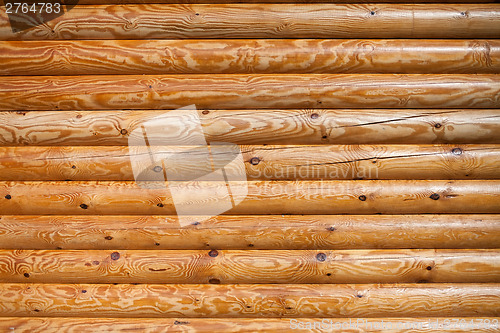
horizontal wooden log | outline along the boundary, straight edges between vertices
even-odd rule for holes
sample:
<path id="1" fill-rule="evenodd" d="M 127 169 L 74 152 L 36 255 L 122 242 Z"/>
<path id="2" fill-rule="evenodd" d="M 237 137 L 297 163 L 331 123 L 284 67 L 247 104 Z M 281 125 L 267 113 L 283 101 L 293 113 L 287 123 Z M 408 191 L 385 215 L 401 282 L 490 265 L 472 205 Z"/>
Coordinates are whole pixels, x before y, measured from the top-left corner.
<path id="1" fill-rule="evenodd" d="M 378 144 L 386 143 L 405 144 L 454 143 L 500 143 L 500 124 L 498 120 L 498 110 L 492 109 L 466 110 L 446 110 L 436 109 L 414 110 L 396 109 L 392 110 L 376 109 L 359 110 L 353 109 L 330 110 L 318 109 L 316 110 L 199 110 L 198 114 L 207 142 L 228 142 L 239 144 Z M 167 111 L 127 111 L 115 110 L 111 111 L 56 111 L 0 112 L 0 145 L 65 145 L 69 146 L 92 145 L 115 145 L 128 146 L 131 135 L 148 121 L 164 114 Z"/>
<path id="2" fill-rule="evenodd" d="M 414 74 L 410 75 L 370 74 L 363 75 L 353 74 L 318 74 L 296 75 L 291 74 L 271 75 L 264 74 L 246 75 L 242 74 L 196 75 L 188 75 L 72 76 L 6 76 L 0 82 L 0 110 L 91 110 L 114 109 L 174 109 L 193 105 L 197 108 L 229 109 L 234 108 L 378 108 L 500 108 L 500 76 L 491 74 L 473 75 L 434 75 Z"/>
<path id="3" fill-rule="evenodd" d="M 459 317 L 500 316 L 500 284 L 385 284 L 299 285 L 164 285 L 55 284 L 17 284 L 0 284 L 0 316 L 5 317 L 33 316 L 38 317 L 153 317 L 168 318 L 191 317 L 248 318 L 269 317 L 280 318 L 321 317 L 325 318 L 350 317 L 368 318 L 393 317 L 435 317 L 452 316 Z"/>
<path id="4" fill-rule="evenodd" d="M 166 39 L 189 38 L 386 38 L 497 38 L 500 33 L 500 9 L 497 4 L 299 4 L 290 5 L 284 4 L 145 4 L 143 5 L 128 5 L 76 6 L 63 15 L 47 22 L 41 22 L 32 15 L 20 13 L 8 17 L 5 11 L 0 12 L 0 40 L 69 39 Z M 14 27 L 25 25 L 31 28 L 17 32 L 12 32 L 11 23 Z"/>
<path id="5" fill-rule="evenodd" d="M 4 250 L 0 250 L 0 280 L 4 282 L 21 283 L 25 282 L 36 283 L 182 283 L 186 284 L 283 283 L 315 284 L 322 283 L 415 283 L 422 282 L 445 283 L 500 283 L 500 254 L 498 249 L 486 250 L 429 249 L 409 250 L 262 250 L 206 250 Z"/>
<path id="6" fill-rule="evenodd" d="M 14 332 L 21 331 L 37 333 L 58 333 L 81 332 L 85 333 L 104 332 L 155 331 L 182 332 L 266 332 L 270 333 L 297 332 L 297 330 L 305 330 L 316 333 L 325 332 L 348 332 L 352 333 L 379 332 L 382 328 L 385 333 L 407 333 L 410 328 L 412 333 L 437 333 L 468 332 L 472 329 L 479 333 L 496 332 L 499 326 L 500 317 L 461 318 L 448 317 L 432 318 L 334 318 L 237 318 L 191 318 L 187 320 L 183 318 L 94 318 L 32 317 L 0 317 L 0 330 L 7 332 L 10 330 Z"/>
<path id="7" fill-rule="evenodd" d="M 245 173 L 248 180 L 313 180 L 317 179 L 336 180 L 365 179 L 500 179 L 500 145 L 323 145 L 301 146 L 240 146 L 239 150 L 245 163 Z M 209 152 L 199 147 L 155 146 L 133 147 L 118 146 L 102 147 L 83 146 L 79 147 L 0 147 L 0 180 L 32 181 L 47 180 L 53 181 L 66 180 L 97 180 L 126 181 L 135 180 L 133 168 L 138 166 L 151 171 L 141 179 L 156 180 L 158 175 L 154 168 L 161 165 L 160 156 L 171 156 L 166 164 L 173 164 L 172 159 L 183 159 L 183 163 L 177 166 L 167 166 L 170 175 L 175 173 L 175 180 L 191 180 L 198 169 L 207 167 L 207 171 L 213 171 L 211 166 L 200 165 L 200 158 Z M 212 158 L 222 160 L 232 160 L 234 152 L 227 150 L 212 154 Z M 152 164 L 152 158 L 158 161 Z"/>
<path id="8" fill-rule="evenodd" d="M 215 181 L 161 182 L 109 182 L 105 181 L 77 182 L 0 182 L 0 214 L 5 215 L 21 214 L 26 215 L 39 215 L 43 214 L 58 215 L 66 214 L 81 215 L 143 215 L 174 214 L 187 215 L 252 214 L 399 214 L 464 213 L 468 214 L 483 213 L 500 213 L 500 180 L 364 180 L 362 181 L 264 181 L 232 182 L 228 183 Z M 174 190 L 176 194 L 175 201 L 170 192 Z M 228 186 L 234 195 L 228 196 Z"/>
<path id="9" fill-rule="evenodd" d="M 43 41 L 8 41 L 0 42 L 0 75 L 78 75 L 101 74 L 213 74 L 256 73 L 268 74 L 283 73 L 388 73 L 454 74 L 458 73 L 489 74 L 500 73 L 500 42 L 496 40 L 295 40 L 276 40 L 127 40 Z"/>
<path id="10" fill-rule="evenodd" d="M 500 215 L 473 215 L 313 215 L 217 216 L 200 221 L 194 218 L 192 224 L 182 225 L 176 216 L 34 216 L 19 215 L 0 216 L 0 249 L 108 249 L 112 250 L 133 249 L 173 249 L 320 249 L 360 249 L 383 248 L 389 249 L 430 248 L 468 249 L 479 248 L 497 248 L 500 237 Z"/>

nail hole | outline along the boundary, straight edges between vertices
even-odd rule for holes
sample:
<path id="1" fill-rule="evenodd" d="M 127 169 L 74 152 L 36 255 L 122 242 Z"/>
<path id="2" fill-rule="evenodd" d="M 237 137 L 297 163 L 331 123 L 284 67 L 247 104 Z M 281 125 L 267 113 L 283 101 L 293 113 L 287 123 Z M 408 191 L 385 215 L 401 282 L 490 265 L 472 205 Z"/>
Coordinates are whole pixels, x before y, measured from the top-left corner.
<path id="1" fill-rule="evenodd" d="M 196 221 L 197 222 L 194 222 L 191 224 L 196 226 L 202 224 L 200 222 Z"/>
<path id="2" fill-rule="evenodd" d="M 329 276 L 333 275 L 330 273 L 325 274 L 328 276 Z"/>
<path id="3" fill-rule="evenodd" d="M 432 271 L 432 267 L 431 266 L 427 266 L 426 269 L 430 271 L 431 269 Z"/>
<path id="4" fill-rule="evenodd" d="M 107 240 L 111 240 L 114 238 L 111 236 L 110 236 L 103 237 Z"/>
<path id="5" fill-rule="evenodd" d="M 452 153 L 455 155 L 461 155 L 463 152 L 464 151 L 460 148 L 454 148 L 453 150 L 452 148 Z"/>
<path id="6" fill-rule="evenodd" d="M 24 275 L 24 277 L 28 278 L 31 276 L 29 275 L 31 274 L 27 273 L 22 274 Z"/>
<path id="7" fill-rule="evenodd" d="M 9 194 L 7 194 L 5 197 L 5 199 L 9 200 L 13 197 Z"/>
<path id="8" fill-rule="evenodd" d="M 335 227 L 331 226 L 332 227 L 327 228 L 327 230 L 331 231 L 335 231 L 336 230 Z"/>
<path id="9" fill-rule="evenodd" d="M 319 116 L 317 113 L 313 113 L 311 116 L 312 119 L 316 119 L 320 117 Z"/>
<path id="10" fill-rule="evenodd" d="M 218 255 L 218 251 L 216 250 L 212 250 L 209 252 L 209 256 L 212 257 L 217 257 Z"/>
<path id="11" fill-rule="evenodd" d="M 122 135 L 125 135 L 129 132 L 125 129 L 121 129 L 120 132 Z"/>
<path id="12" fill-rule="evenodd" d="M 438 200 L 440 197 L 440 195 L 436 193 L 434 193 L 429 197 L 433 200 Z"/>
<path id="13" fill-rule="evenodd" d="M 442 127 L 443 126 L 439 123 L 437 123 L 433 126 L 437 129 L 438 129 Z"/>
<path id="14" fill-rule="evenodd" d="M 162 167 L 158 166 L 155 166 L 153 169 L 154 172 L 158 172 L 157 173 L 162 171 L 163 170 Z"/>
<path id="15" fill-rule="evenodd" d="M 362 298 L 364 296 L 359 294 L 355 296 L 358 298 Z"/>
<path id="16" fill-rule="evenodd" d="M 209 114 L 209 111 L 207 110 L 205 110 L 201 112 L 203 113 L 201 114 L 205 115 Z"/>
<path id="17" fill-rule="evenodd" d="M 82 204 L 79 206 L 83 209 L 88 209 L 88 205 L 84 204 Z"/>
<path id="18" fill-rule="evenodd" d="M 88 291 L 86 290 L 82 290 L 82 293 L 86 293 Z"/>
<path id="19" fill-rule="evenodd" d="M 368 198 L 364 195 L 360 195 L 362 196 L 359 196 L 359 200 L 364 201 L 368 200 L 366 199 Z"/>
<path id="20" fill-rule="evenodd" d="M 114 260 L 118 260 L 120 258 L 120 254 L 118 252 L 115 252 L 111 253 L 111 259 Z"/>
<path id="21" fill-rule="evenodd" d="M 326 254 L 324 253 L 319 253 L 316 255 L 316 259 L 321 262 L 324 262 L 326 259 Z"/>
<path id="22" fill-rule="evenodd" d="M 251 157 L 250 164 L 254 165 L 258 165 L 260 163 L 260 159 L 257 157 L 253 157 L 252 159 Z"/>
<path id="23" fill-rule="evenodd" d="M 160 243 L 156 242 L 155 245 L 156 246 L 160 246 Z"/>
<path id="24" fill-rule="evenodd" d="M 198 16 L 201 14 L 197 13 L 194 15 Z"/>
<path id="25" fill-rule="evenodd" d="M 248 244 L 248 247 L 254 247 L 254 244 Z"/>
<path id="26" fill-rule="evenodd" d="M 76 166 L 74 165 L 73 164 L 71 168 L 73 169 L 76 169 Z"/>
<path id="27" fill-rule="evenodd" d="M 163 207 L 165 206 L 161 203 L 158 203 L 157 206 L 161 208 L 162 207 Z"/>
<path id="28" fill-rule="evenodd" d="M 321 137 L 323 138 L 321 139 L 327 139 L 327 136 L 325 135 Z"/>
<path id="29" fill-rule="evenodd" d="M 370 14 L 370 15 L 374 16 L 372 15 L 375 15 L 375 11 L 371 11 Z"/>

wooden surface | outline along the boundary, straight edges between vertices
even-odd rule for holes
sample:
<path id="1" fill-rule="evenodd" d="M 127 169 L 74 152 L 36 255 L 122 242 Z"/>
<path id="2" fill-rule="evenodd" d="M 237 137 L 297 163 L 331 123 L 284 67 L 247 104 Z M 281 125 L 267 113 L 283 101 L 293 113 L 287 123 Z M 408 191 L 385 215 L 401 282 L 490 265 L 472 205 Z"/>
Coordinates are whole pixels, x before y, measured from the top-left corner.
<path id="1" fill-rule="evenodd" d="M 12 32 L 6 12 L 0 12 L 0 40 L 83 39 L 133 39 L 232 38 L 497 38 L 500 33 L 500 25 L 491 23 L 500 20 L 500 8 L 497 4 L 332 4 L 296 4 L 292 6 L 285 4 L 214 4 L 126 5 L 76 6 L 64 15 L 45 23 L 17 33 Z M 19 13 L 10 15 L 10 21 L 21 23 L 33 22 L 31 16 Z"/>
<path id="2" fill-rule="evenodd" d="M 500 284 L 494 284 L 382 284 L 315 284 L 309 285 L 293 284 L 277 285 L 273 284 L 255 285 L 240 284 L 236 285 L 171 285 L 163 284 L 159 285 L 143 284 L 139 285 L 121 284 L 116 285 L 104 284 L 58 284 L 2 283 L 0 287 L 0 312 L 3 316 L 66 317 L 151 317 L 170 318 L 183 317 L 224 318 L 237 317 L 241 318 L 276 317 L 290 318 L 315 317 L 331 318 L 343 317 L 380 318 L 392 316 L 401 317 L 441 317 L 445 316 L 464 317 L 498 317 L 500 312 Z"/>
<path id="3" fill-rule="evenodd" d="M 237 188 L 244 186 L 248 188 L 248 194 L 241 203 L 226 212 L 227 214 L 383 214 L 460 213 L 500 213 L 500 180 L 456 180 L 452 181 L 434 180 L 358 180 L 354 181 L 261 181 L 235 182 L 231 184 Z M 175 214 L 174 202 L 166 182 L 118 182 L 100 181 L 78 182 L 13 182 L 0 182 L 0 214 L 17 214 L 32 215 L 39 214 L 58 215 L 63 214 L 92 215 L 96 214 L 113 215 L 142 215 Z M 188 214 L 207 215 L 202 201 L 195 199 L 204 194 L 211 199 L 216 192 L 218 196 L 213 199 L 223 205 L 227 197 L 226 183 L 214 181 L 198 182 L 173 182 L 182 197 L 176 199 L 179 206 Z M 193 192 L 198 196 L 193 198 Z"/>
<path id="4" fill-rule="evenodd" d="M 191 224 L 181 225 L 177 216 L 114 216 L 92 215 L 87 216 L 5 215 L 0 216 L 0 249 L 76 249 L 89 250 L 96 249 L 111 250 L 130 249 L 164 250 L 189 249 L 193 250 L 214 249 L 269 249 L 273 250 L 284 249 L 416 249 L 428 248 L 453 249 L 497 249 L 500 236 L 500 221 L 496 215 L 481 214 L 477 215 L 309 215 L 219 216 L 206 219 L 194 219 Z"/>
<path id="5" fill-rule="evenodd" d="M 162 0 L 81 0 L 73 9 L 54 19 L 16 33 L 10 26 L 27 20 L 26 14 L 7 15 L 0 6 L 0 332 L 295 332 L 293 321 L 316 326 L 325 319 L 339 324 L 370 320 L 387 326 L 336 328 L 326 331 L 403 333 L 409 330 L 386 324 L 473 321 L 476 326 L 417 328 L 410 332 L 499 332 L 500 323 L 500 4 L 489 0 L 419 0 L 409 4 L 399 0 L 263 1 Z M 232 145 L 242 153 L 240 166 L 224 163 L 225 182 L 193 179 L 217 169 L 214 157 L 228 157 L 216 151 L 215 141 Z M 204 152 L 184 138 L 197 137 L 200 128 L 211 152 L 210 163 L 200 163 Z M 177 127 L 170 111 L 189 106 L 178 113 L 184 121 Z M 165 127 L 156 133 L 153 124 L 163 118 Z"/>
<path id="6" fill-rule="evenodd" d="M 214 108 L 218 109 L 239 108 L 361 108 L 500 108 L 500 78 L 496 75 L 435 75 L 417 74 L 409 75 L 373 74 L 359 75 L 353 74 L 267 75 L 220 74 L 222 75 L 157 75 L 50 76 L 4 77 L 0 83 L 0 110 L 90 110 L 113 109 L 174 109 L 194 105 L 198 108 Z"/>
<path id="7" fill-rule="evenodd" d="M 259 110 L 199 110 L 198 115 L 208 143 L 213 141 L 240 144 L 402 144 L 461 143 L 496 144 L 500 143 L 500 128 L 497 109 L 452 109 L 448 110 L 436 109 L 345 109 Z M 109 145 L 128 146 L 130 138 L 136 138 L 134 132 L 150 120 L 169 113 L 150 110 L 113 110 L 111 111 L 38 111 L 0 112 L 0 145 L 5 146 L 44 145 L 63 146 Z"/>
<path id="8" fill-rule="evenodd" d="M 500 72 L 500 43 L 496 40 L 366 40 L 361 39 L 333 40 L 300 40 L 274 39 L 268 40 L 254 39 L 250 40 L 122 40 L 8 41 L 0 42 L 0 75 L 78 75 L 101 74 L 201 74 L 210 73 L 219 74 L 252 73 L 272 74 L 279 73 L 401 73 L 424 73 L 448 74 L 467 73 L 493 74 Z"/>
<path id="9" fill-rule="evenodd" d="M 246 178 L 250 180 L 288 180 L 301 179 L 306 180 L 323 179 L 327 180 L 344 179 L 443 179 L 500 179 L 500 145 L 333 145 L 302 146 L 239 146 L 245 165 Z M 151 169 L 155 167 L 151 162 L 151 154 L 171 155 L 178 159 L 189 158 L 197 147 L 160 146 L 131 148 L 122 146 L 96 147 L 83 147 L 0 147 L 0 180 L 38 181 L 87 180 L 134 181 L 134 175 L 131 160 Z M 180 167 L 171 169 L 176 171 L 176 180 L 190 180 L 199 166 L 199 159 L 182 163 Z M 152 170 L 150 178 L 141 179 L 157 180 L 157 173 Z M 219 154 L 231 158 L 229 151 Z M 257 165 L 252 164 L 255 158 L 259 160 Z"/>
<path id="10" fill-rule="evenodd" d="M 291 325 L 289 319 L 257 318 L 204 319 L 200 318 L 170 318 L 166 319 L 158 318 L 60 318 L 40 317 L 36 318 L 28 317 L 5 317 L 0 319 L 0 329 L 11 330 L 49 333 L 70 332 L 74 331 L 92 333 L 97 331 L 114 332 L 145 331 L 149 330 L 153 331 L 186 332 L 206 332 L 210 333 L 220 331 L 243 332 L 251 333 L 264 331 L 269 333 L 288 332 L 297 332 L 298 327 L 311 328 L 308 332 L 324 332 L 326 327 L 331 332 L 340 332 L 361 333 L 371 329 L 379 330 L 381 319 L 386 325 L 384 332 L 393 333 L 408 333 L 408 327 L 415 327 L 410 331 L 417 333 L 469 332 L 471 330 L 465 325 L 454 324 L 457 319 L 452 317 L 436 318 L 354 318 L 350 319 L 338 318 L 302 318 Z M 482 322 L 491 322 L 500 318 L 479 318 L 468 318 L 468 322 L 472 322 L 477 328 L 473 331 L 483 333 L 498 331 L 492 325 L 488 328 L 480 328 Z M 437 328 L 436 322 L 447 323 L 447 328 Z M 358 323 L 357 327 L 351 323 Z"/>

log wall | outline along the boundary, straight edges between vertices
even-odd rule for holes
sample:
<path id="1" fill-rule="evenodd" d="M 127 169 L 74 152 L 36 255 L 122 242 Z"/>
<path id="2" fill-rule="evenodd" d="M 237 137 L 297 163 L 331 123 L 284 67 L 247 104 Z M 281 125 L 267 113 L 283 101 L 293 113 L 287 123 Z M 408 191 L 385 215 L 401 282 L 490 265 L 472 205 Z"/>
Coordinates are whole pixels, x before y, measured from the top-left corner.
<path id="1" fill-rule="evenodd" d="M 330 332 L 500 332 L 500 4 L 492 0 L 367 1 L 363 0 L 307 1 L 271 0 L 233 2 L 226 0 L 82 0 L 70 10 L 46 23 L 28 13 L 7 14 L 4 6 L 0 7 L 0 332 L 296 332 L 299 327 L 323 333 L 325 320 Z M 192 180 L 201 167 L 191 140 L 169 144 L 164 138 L 197 137 L 189 120 L 173 134 L 165 130 L 148 138 L 160 144 L 139 145 L 144 128 L 169 111 L 190 106 L 178 114 L 198 118 L 206 143 L 227 142 L 241 153 L 241 165 L 224 168 L 229 175 L 238 173 L 247 180 Z M 150 159 L 152 153 L 177 157 L 183 164 L 175 169 L 176 179 L 166 179 L 166 165 Z M 198 208 L 232 199 L 233 206 L 216 214 L 196 214 Z M 184 191 L 183 205 L 195 213 L 181 217 L 173 188 Z M 245 188 L 246 194 L 237 203 L 228 188 Z M 138 181 L 133 165 L 142 165 L 146 170 Z M 10 24 L 26 24 L 31 27 L 17 32 Z"/>

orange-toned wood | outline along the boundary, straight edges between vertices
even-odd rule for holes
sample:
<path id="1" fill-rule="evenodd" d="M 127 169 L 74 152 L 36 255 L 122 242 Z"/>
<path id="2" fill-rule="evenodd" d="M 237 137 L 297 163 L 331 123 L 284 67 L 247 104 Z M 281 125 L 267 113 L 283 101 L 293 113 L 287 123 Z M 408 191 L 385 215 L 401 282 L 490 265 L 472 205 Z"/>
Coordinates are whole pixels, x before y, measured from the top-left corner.
<path id="1" fill-rule="evenodd" d="M 127 5 L 77 6 L 65 14 L 52 20 L 17 33 L 12 31 L 10 22 L 28 22 L 41 23 L 33 20 L 33 15 L 21 14 L 12 14 L 9 20 L 5 11 L 0 12 L 0 40 L 62 39 L 130 39 L 231 38 L 497 38 L 500 34 L 500 7 L 496 4 L 327 4 L 213 4 Z"/>
<path id="2" fill-rule="evenodd" d="M 366 317 L 371 318 L 390 317 L 435 317 L 450 316 L 461 317 L 500 316 L 500 284 L 342 284 L 338 285 L 326 284 L 299 285 L 295 284 L 275 285 L 171 285 L 167 284 L 157 285 L 145 284 L 141 285 L 77 284 L 43 284 L 17 283 L 15 284 L 0 284 L 0 316 L 69 317 L 151 317 L 169 318 L 190 317 L 200 318 L 221 317 L 231 318 L 280 317 L 320 317 L 333 318 Z"/>
<path id="3" fill-rule="evenodd" d="M 194 105 L 198 108 L 214 108 L 218 109 L 245 108 L 413 108 L 500 108 L 500 76 L 487 74 L 477 75 L 403 75 L 373 74 L 359 75 L 355 74 L 253 75 L 196 75 L 192 75 L 68 76 L 48 76 L 4 77 L 0 83 L 0 110 L 90 110 L 113 109 L 174 109 Z"/>
<path id="4" fill-rule="evenodd" d="M 269 250 L 206 250 L 21 250 L 0 250 L 0 281 L 21 283 L 25 282 L 42 283 L 176 283 L 193 284 L 208 283 L 217 284 L 246 283 L 297 283 L 301 284 L 322 283 L 415 283 L 422 282 L 445 283 L 500 283 L 500 254 L 497 249 L 487 250 L 430 249 L 406 250 Z"/>
<path id="5" fill-rule="evenodd" d="M 346 179 L 500 179 L 500 145 L 325 145 L 301 146 L 239 146 L 245 165 L 246 177 L 250 180 L 266 180 L 327 179 L 331 180 Z M 189 180 L 200 166 L 200 161 L 193 157 L 200 153 L 198 147 L 159 146 L 151 147 L 139 147 L 132 150 L 124 146 L 96 147 L 89 146 L 73 147 L 49 147 L 0 147 L 0 180 L 36 181 L 41 180 L 105 180 L 122 181 L 135 180 L 131 160 L 153 169 L 157 164 L 151 164 L 151 157 L 168 155 L 182 157 L 186 159 L 181 168 L 175 168 L 177 179 Z M 224 153 L 218 153 L 216 158 L 232 160 L 229 150 L 224 158 Z M 157 173 L 151 172 L 152 180 L 157 179 Z"/>
<path id="6" fill-rule="evenodd" d="M 181 225 L 176 216 L 54 216 L 6 215 L 0 216 L 0 249 L 109 249 L 113 250 L 130 249 L 289 249 L 358 249 L 385 248 L 389 249 L 430 248 L 470 249 L 475 248 L 497 248 L 500 237 L 500 216 L 487 214 L 475 215 L 304 215 L 219 216 L 200 220 L 194 218 L 191 224 Z"/>
<path id="7" fill-rule="evenodd" d="M 247 187 L 249 193 L 241 202 L 225 214 L 375 214 L 467 213 L 500 213 L 500 180 L 364 180 L 360 181 L 265 181 L 234 182 L 229 185 L 239 190 Z M 92 181 L 88 182 L 63 182 L 0 182 L 0 214 L 41 215 L 45 214 L 58 215 L 64 214 L 93 215 L 97 214 L 112 215 L 142 215 L 175 214 L 176 210 L 167 183 L 159 182 L 138 184 L 133 181 L 123 182 Z M 213 181 L 206 182 L 177 182 L 176 192 L 182 195 L 176 198 L 177 204 L 184 214 L 194 211 L 196 215 L 207 213 L 204 209 L 208 197 L 212 204 L 217 203 L 224 206 L 231 200 L 227 195 L 227 184 Z"/>
<path id="8" fill-rule="evenodd" d="M 454 143 L 500 143 L 500 124 L 497 120 L 499 111 L 493 109 L 463 110 L 457 109 L 447 110 L 437 109 L 411 110 L 399 109 L 386 110 L 382 109 L 298 110 L 199 110 L 198 114 L 207 142 L 213 141 L 240 144 L 376 144 L 384 143 L 405 144 Z M 154 117 L 165 114 L 161 111 L 129 110 L 114 110 L 110 111 L 42 111 L 20 112 L 0 112 L 0 145 L 65 145 L 70 146 L 93 145 L 128 145 L 131 134 Z"/>
<path id="9" fill-rule="evenodd" d="M 500 73 L 500 42 L 496 40 L 355 40 L 298 40 L 279 39 L 275 40 L 128 40 L 40 41 L 8 41 L 0 42 L 0 75 L 78 75 L 101 74 L 146 74 L 265 73 L 269 74 L 284 73 L 421 73 L 425 74 L 434 73 L 440 74 L 447 73 Z"/>
<path id="10" fill-rule="evenodd" d="M 342 332 L 362 333 L 380 330 L 383 326 L 386 332 L 395 333 L 407 333 L 410 328 L 412 332 L 417 333 L 470 332 L 471 328 L 475 327 L 474 332 L 484 333 L 497 331 L 499 317 L 468 318 L 459 325 L 461 318 L 448 317 L 440 318 L 327 318 L 232 318 L 228 319 L 220 318 L 164 318 L 70 318 L 30 317 L 0 317 L 0 329 L 6 331 L 28 331 L 36 333 L 53 333 L 80 332 L 84 333 L 105 332 L 156 331 L 181 332 L 244 332 L 293 333 L 300 329 L 318 333 L 323 332 L 328 328 L 328 332 Z M 436 323 L 440 323 L 447 328 L 440 328 Z"/>

